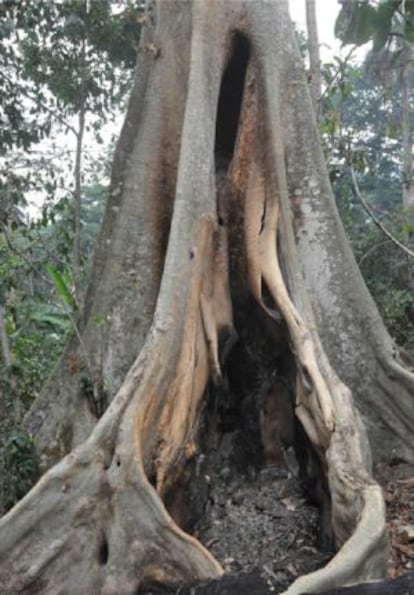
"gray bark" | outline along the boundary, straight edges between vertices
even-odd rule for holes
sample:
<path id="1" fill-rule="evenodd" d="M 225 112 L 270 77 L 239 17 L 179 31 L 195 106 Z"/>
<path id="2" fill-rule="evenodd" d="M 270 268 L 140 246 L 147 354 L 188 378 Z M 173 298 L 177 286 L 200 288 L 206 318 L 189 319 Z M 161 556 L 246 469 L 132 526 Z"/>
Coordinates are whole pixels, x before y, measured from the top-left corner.
<path id="1" fill-rule="evenodd" d="M 414 444 L 410 439 L 414 423 L 412 362 L 403 363 L 404 357 L 389 336 L 363 280 L 353 256 L 337 212 L 326 172 L 326 168 L 315 129 L 308 117 L 309 106 L 307 99 L 300 90 L 302 72 L 293 59 L 287 67 L 292 71 L 292 87 L 297 89 L 293 101 L 286 102 L 288 113 L 285 139 L 287 139 L 286 158 L 289 175 L 289 194 L 293 198 L 295 227 L 299 257 L 311 298 L 321 338 L 333 366 L 343 380 L 351 389 L 368 431 L 376 461 L 404 457 L 412 462 Z"/>
<path id="2" fill-rule="evenodd" d="M 100 386 L 103 404 L 97 403 L 99 408 L 110 402 L 120 387 L 126 374 L 143 345 L 152 320 L 160 282 L 168 237 L 176 173 L 185 97 L 190 38 L 179 35 L 179 28 L 189 16 L 181 9 L 183 23 L 177 21 L 173 9 L 165 8 L 158 22 L 157 39 L 163 39 L 163 60 L 156 60 L 144 49 L 139 56 L 136 71 L 136 79 L 114 159 L 110 194 L 98 243 L 95 252 L 93 268 L 85 300 L 85 308 L 79 323 L 83 345 L 79 345 L 77 337 L 72 337 L 56 369 L 46 384 L 39 399 L 28 413 L 25 422 L 28 429 L 36 438 L 43 468 L 47 468 L 87 437 L 96 423 L 97 416 L 82 387 L 85 381 L 92 387 Z M 179 63 L 175 59 L 176 51 L 183 58 Z M 166 138 L 169 144 L 159 150 Z M 85 350 L 91 365 L 85 363 Z M 90 366 L 94 371 L 91 379 L 89 370 Z M 172 25 L 171 33 L 165 30 Z"/>

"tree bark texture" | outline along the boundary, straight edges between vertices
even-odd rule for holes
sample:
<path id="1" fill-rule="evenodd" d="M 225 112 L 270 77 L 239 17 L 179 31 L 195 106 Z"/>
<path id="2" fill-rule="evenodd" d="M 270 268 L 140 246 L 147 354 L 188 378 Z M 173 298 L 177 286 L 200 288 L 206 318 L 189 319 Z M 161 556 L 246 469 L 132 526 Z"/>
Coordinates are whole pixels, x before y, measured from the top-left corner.
<path id="1" fill-rule="evenodd" d="M 294 411 L 310 439 L 330 490 L 332 526 L 338 553 L 326 567 L 294 582 L 287 592 L 292 595 L 383 577 L 388 554 L 383 497 L 371 474 L 371 458 L 366 432 L 355 402 L 367 423 L 376 457 L 387 457 L 392 451 L 413 460 L 414 446 L 408 440 L 413 428 L 413 373 L 404 368 L 360 276 L 336 212 L 311 111 L 311 101 L 284 0 L 160 1 L 148 12 L 133 91 L 114 162 L 111 191 L 79 330 L 83 341 L 73 338 L 40 398 L 26 417 L 26 425 L 35 436 L 45 469 L 65 455 L 0 522 L 0 583 L 11 592 L 137 594 L 153 583 L 181 583 L 221 575 L 221 567 L 204 546 L 172 521 L 163 500 L 178 480 L 183 467 L 197 455 L 198 425 L 208 382 L 221 386 L 225 370 L 223 348 L 234 340 L 236 311 L 247 299 L 253 299 L 270 328 L 293 358 Z"/>

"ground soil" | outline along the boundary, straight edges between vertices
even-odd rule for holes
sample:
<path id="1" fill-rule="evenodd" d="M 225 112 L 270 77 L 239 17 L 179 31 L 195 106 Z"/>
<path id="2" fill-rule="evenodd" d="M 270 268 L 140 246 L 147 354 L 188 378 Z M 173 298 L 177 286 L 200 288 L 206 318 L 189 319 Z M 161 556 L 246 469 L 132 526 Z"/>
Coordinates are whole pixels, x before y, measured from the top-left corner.
<path id="1" fill-rule="evenodd" d="M 229 573 L 250 572 L 257 569 L 269 588 L 269 592 L 280 593 L 298 576 L 312 571 L 324 565 L 333 553 L 320 551 L 319 542 L 319 514 L 317 508 L 307 503 L 304 497 L 299 480 L 291 471 L 277 466 L 256 470 L 251 466 L 245 475 L 223 464 L 211 479 L 210 499 L 204 524 L 200 533 L 200 538 Z"/>
<path id="2" fill-rule="evenodd" d="M 401 461 L 395 461 L 388 464 L 377 464 L 375 468 L 375 476 L 383 488 L 387 509 L 387 522 L 391 543 L 391 554 L 389 564 L 389 576 L 394 577 L 408 571 L 414 570 L 414 465 L 410 465 Z"/>

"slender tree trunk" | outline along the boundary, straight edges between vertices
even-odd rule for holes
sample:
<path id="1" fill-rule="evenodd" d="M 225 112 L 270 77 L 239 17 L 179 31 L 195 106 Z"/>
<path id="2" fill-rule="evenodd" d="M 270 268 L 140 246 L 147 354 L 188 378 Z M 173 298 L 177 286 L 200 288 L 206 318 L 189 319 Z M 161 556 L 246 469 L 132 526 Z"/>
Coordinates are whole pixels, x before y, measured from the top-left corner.
<path id="1" fill-rule="evenodd" d="M 332 529 L 338 553 L 328 566 L 294 582 L 287 592 L 294 595 L 384 575 L 388 556 L 384 501 L 379 487 L 372 479 L 370 450 L 360 410 L 367 425 L 376 457 L 402 456 L 414 460 L 414 446 L 407 438 L 414 430 L 413 373 L 405 368 L 383 325 L 359 273 L 336 210 L 311 109 L 311 101 L 285 1 L 244 0 L 204 2 L 157 2 L 141 43 L 136 79 L 113 166 L 110 195 L 81 321 L 82 349 L 74 336 L 40 398 L 25 419 L 36 440 L 46 468 L 64 455 L 68 455 L 47 471 L 30 493 L 0 521 L 0 583 L 11 592 L 133 594 L 155 583 L 176 583 L 220 575 L 223 569 L 206 548 L 172 519 L 163 503 L 197 457 L 200 414 L 210 386 L 225 387 L 225 348 L 236 333 L 250 335 L 243 326 L 252 302 L 262 321 L 260 329 L 271 337 L 267 354 L 273 367 L 289 361 L 286 374 L 292 388 L 295 414 L 306 432 L 330 492 Z M 82 354 L 83 348 L 102 383 L 109 405 L 102 416 L 90 403 L 91 378 Z"/>
<path id="2" fill-rule="evenodd" d="M 321 94 L 321 82 L 320 59 L 319 43 L 318 34 L 316 14 L 316 0 L 306 0 L 306 15 L 310 68 L 310 88 L 313 107 L 315 115 L 318 119 L 319 115 L 319 105 Z"/>
<path id="3" fill-rule="evenodd" d="M 412 113 L 411 106 L 412 85 L 413 75 L 413 55 L 411 45 L 406 43 L 403 50 L 404 62 L 402 71 L 401 90 L 401 102 L 403 149 L 403 204 L 405 207 L 414 206 L 414 177 L 413 144 L 413 136 L 411 122 Z"/>
<path id="4" fill-rule="evenodd" d="M 83 140 L 85 124 L 86 101 L 85 92 L 86 58 L 86 39 L 82 38 L 81 57 L 82 68 L 78 114 L 78 123 L 76 135 L 76 150 L 74 174 L 75 185 L 73 194 L 74 216 L 74 221 L 73 225 L 74 231 L 72 258 L 72 271 L 75 301 L 80 309 L 82 308 L 83 296 L 82 298 L 81 279 L 81 217 L 82 195 L 82 160 Z"/>
<path id="5" fill-rule="evenodd" d="M 403 202 L 403 207 L 410 208 L 414 208 L 414 163 L 413 148 L 412 111 L 411 105 L 413 72 L 413 49 L 410 43 L 405 42 L 403 48 L 403 53 L 402 58 L 404 61 L 402 69 L 401 86 L 401 108 L 402 130 L 403 152 L 403 186 L 402 190 Z M 414 292 L 414 263 L 408 262 L 406 277 L 407 277 L 407 286 Z M 410 240 L 409 236 L 406 240 Z"/>

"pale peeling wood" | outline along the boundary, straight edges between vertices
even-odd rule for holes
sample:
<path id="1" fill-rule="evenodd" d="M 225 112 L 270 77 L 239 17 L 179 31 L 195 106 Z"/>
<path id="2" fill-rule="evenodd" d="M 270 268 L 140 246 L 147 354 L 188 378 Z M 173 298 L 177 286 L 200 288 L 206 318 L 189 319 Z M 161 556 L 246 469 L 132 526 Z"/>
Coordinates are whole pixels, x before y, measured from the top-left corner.
<path id="1" fill-rule="evenodd" d="M 261 278 L 262 270 L 261 271 L 260 252 L 259 248 L 260 242 L 260 233 L 265 210 L 265 200 L 264 181 L 256 163 L 254 162 L 248 165 L 250 172 L 245 200 L 244 213 L 244 237 L 246 254 L 247 272 L 247 278 L 249 286 L 253 295 L 259 303 L 262 303 Z"/>

